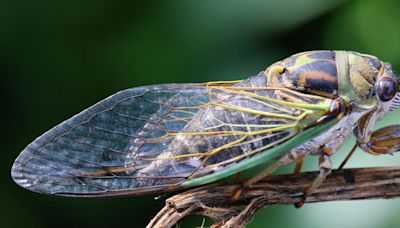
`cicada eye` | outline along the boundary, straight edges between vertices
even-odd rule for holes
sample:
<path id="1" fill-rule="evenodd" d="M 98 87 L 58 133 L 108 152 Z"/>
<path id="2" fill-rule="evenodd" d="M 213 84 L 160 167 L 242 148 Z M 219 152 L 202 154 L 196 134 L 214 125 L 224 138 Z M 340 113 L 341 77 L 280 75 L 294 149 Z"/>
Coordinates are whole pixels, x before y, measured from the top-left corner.
<path id="1" fill-rule="evenodd" d="M 392 78 L 388 77 L 384 77 L 379 80 L 377 84 L 377 93 L 379 97 L 380 100 L 384 102 L 391 100 L 394 97 L 398 90 L 398 84 L 396 80 Z"/>

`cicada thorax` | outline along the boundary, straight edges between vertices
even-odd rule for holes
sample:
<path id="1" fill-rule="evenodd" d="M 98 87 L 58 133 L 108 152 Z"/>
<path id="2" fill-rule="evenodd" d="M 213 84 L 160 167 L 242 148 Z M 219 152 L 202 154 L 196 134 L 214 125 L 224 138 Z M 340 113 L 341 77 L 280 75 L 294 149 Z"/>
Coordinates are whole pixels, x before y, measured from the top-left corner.
<path id="1" fill-rule="evenodd" d="M 285 59 L 270 66 L 265 72 L 268 82 L 268 86 L 284 87 L 308 93 L 320 95 L 325 97 L 334 98 L 338 96 L 338 77 L 335 53 L 334 51 L 311 51 L 309 52 L 305 52 L 293 55 Z"/>

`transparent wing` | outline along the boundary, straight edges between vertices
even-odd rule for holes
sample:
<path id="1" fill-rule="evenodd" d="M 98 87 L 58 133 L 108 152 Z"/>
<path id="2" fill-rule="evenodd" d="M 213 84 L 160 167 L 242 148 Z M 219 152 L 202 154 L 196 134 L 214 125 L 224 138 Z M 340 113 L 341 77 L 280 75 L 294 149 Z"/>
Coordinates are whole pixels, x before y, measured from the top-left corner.
<path id="1" fill-rule="evenodd" d="M 325 98 L 301 94 L 282 88 L 266 88 L 265 76 L 255 76 L 247 80 L 239 82 L 221 82 L 202 84 L 172 84 L 138 87 L 119 92 L 87 109 L 50 130 L 35 140 L 23 150 L 13 165 L 12 176 L 16 183 L 33 191 L 44 193 L 77 196 L 91 196 L 137 194 L 166 191 L 177 187 L 186 180 L 218 171 L 261 153 L 267 153 L 268 149 L 284 142 L 300 132 L 307 122 L 312 122 L 326 113 L 330 100 Z"/>

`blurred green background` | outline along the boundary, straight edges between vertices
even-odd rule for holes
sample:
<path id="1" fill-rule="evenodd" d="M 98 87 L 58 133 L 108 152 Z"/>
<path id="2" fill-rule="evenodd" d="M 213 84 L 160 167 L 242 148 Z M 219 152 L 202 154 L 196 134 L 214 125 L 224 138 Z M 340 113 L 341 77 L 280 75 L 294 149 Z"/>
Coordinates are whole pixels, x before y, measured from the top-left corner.
<path id="1" fill-rule="evenodd" d="M 236 0 L 170 1 L 76 1 L 25 1 L 1 0 L 0 5 L 0 72 L 2 104 L 0 186 L 0 223 L 2 227 L 143 227 L 163 205 L 163 199 L 155 200 L 151 197 L 136 197 L 93 199 L 78 199 L 41 195 L 27 191 L 14 184 L 10 176 L 10 171 L 13 161 L 24 147 L 43 132 L 76 113 L 113 93 L 126 88 L 150 84 L 174 82 L 197 82 L 240 79 L 256 74 L 272 63 L 300 51 L 320 49 L 343 49 L 372 54 L 392 63 L 395 69 L 400 69 L 400 24 L 398 13 L 400 2 L 395 0 L 368 1 L 364 0 L 345 1 L 319 0 L 256 0 L 240 1 Z M 309 204 L 298 210 L 291 205 L 266 207 L 257 215 L 249 227 L 392 227 L 399 226 L 400 199 Z M 358 151 L 349 163 L 348 167 L 399 165 L 400 156 L 375 157 Z M 202 222 L 202 217 L 192 217 L 181 222 L 180 227 L 199 227 Z M 398 122 L 398 112 L 390 115 L 380 125 Z M 342 151 L 333 158 L 336 168 L 346 153 Z M 317 168 L 316 160 L 308 159 L 306 169 L 312 170 Z M 344 149 L 348 149 L 354 139 L 348 139 Z"/>

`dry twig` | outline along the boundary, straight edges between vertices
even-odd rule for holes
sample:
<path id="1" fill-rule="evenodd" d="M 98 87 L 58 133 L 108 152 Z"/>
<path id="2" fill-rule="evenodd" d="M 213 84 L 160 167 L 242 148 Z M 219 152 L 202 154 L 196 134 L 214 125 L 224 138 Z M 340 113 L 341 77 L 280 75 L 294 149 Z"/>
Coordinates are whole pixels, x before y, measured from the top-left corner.
<path id="1" fill-rule="evenodd" d="M 258 210 L 267 205 L 278 204 L 292 204 L 301 199 L 304 188 L 310 184 L 318 173 L 316 172 L 274 176 L 270 176 L 258 183 L 243 190 L 239 199 L 233 200 L 233 194 L 237 189 L 241 187 L 240 184 L 231 184 L 209 185 L 193 189 L 187 191 L 173 196 L 166 200 L 166 205 L 152 220 L 147 227 L 171 227 L 184 217 L 191 214 L 200 214 L 211 218 L 215 222 L 213 227 L 244 227 L 251 219 Z M 306 199 L 306 203 L 343 200 L 355 200 L 377 198 L 389 198 L 400 196 L 400 167 L 389 167 L 385 168 L 370 168 L 348 169 L 337 171 L 333 171 L 319 188 Z"/>

